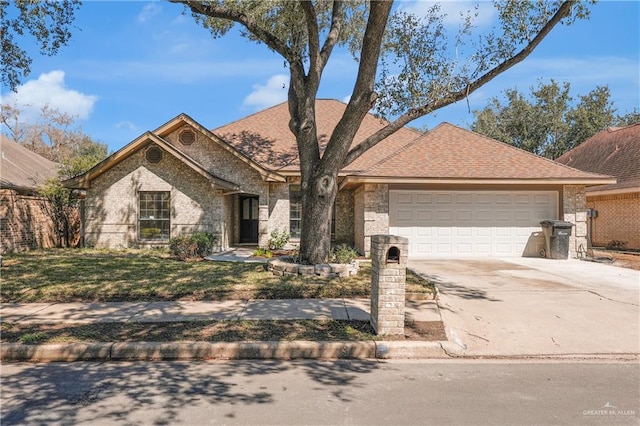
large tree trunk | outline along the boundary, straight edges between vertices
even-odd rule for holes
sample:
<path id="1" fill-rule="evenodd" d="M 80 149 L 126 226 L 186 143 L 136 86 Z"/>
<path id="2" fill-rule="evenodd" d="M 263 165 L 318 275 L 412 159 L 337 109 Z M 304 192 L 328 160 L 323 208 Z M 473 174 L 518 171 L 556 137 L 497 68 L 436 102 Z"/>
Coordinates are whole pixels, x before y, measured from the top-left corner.
<path id="1" fill-rule="evenodd" d="M 312 264 L 327 263 L 330 250 L 330 237 L 332 212 L 337 190 L 337 173 L 312 175 L 306 183 L 307 190 L 302 191 L 302 212 L 300 254 L 306 263 Z"/>

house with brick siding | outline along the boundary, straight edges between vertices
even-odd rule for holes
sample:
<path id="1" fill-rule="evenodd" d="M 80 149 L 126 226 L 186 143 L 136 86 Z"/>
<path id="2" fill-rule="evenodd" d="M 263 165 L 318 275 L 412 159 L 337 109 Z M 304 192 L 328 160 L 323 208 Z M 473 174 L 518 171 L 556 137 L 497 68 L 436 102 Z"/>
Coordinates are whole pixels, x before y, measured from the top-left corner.
<path id="1" fill-rule="evenodd" d="M 372 234 L 395 234 L 409 238 L 409 257 L 451 257 L 539 255 L 545 244 L 539 221 L 547 219 L 565 219 L 577 225 L 572 237 L 572 252 L 586 243 L 586 186 L 616 183 L 612 177 L 576 170 L 444 122 L 426 134 L 407 128 L 401 129 L 345 167 L 339 174 L 339 187 L 331 225 L 331 236 L 334 241 L 352 245 L 365 255 L 369 254 Z M 295 138 L 288 128 L 289 114 L 287 103 L 283 103 L 212 130 L 182 113 L 156 129 L 145 133 L 84 174 L 67 181 L 67 186 L 84 190 L 84 239 L 87 245 L 99 247 L 121 247 L 165 244 L 172 236 L 201 231 L 217 235 L 218 251 L 241 244 L 265 246 L 274 230 L 290 232 L 293 242 L 300 237 L 301 204 L 299 163 Z M 326 143 L 347 106 L 338 100 L 318 100 L 316 106 L 317 129 L 320 145 Z M 354 145 L 386 125 L 382 119 L 367 115 L 354 139 Z"/>
<path id="2" fill-rule="evenodd" d="M 610 127 L 596 134 L 560 157 L 555 161 L 584 171 L 615 176 L 618 183 L 586 187 L 586 205 L 589 213 L 587 223 L 593 246 L 601 246 L 616 245 L 615 242 L 623 242 L 628 249 L 640 249 L 640 123 L 624 127 Z"/>
<path id="3" fill-rule="evenodd" d="M 51 161 L 0 135 L 0 255 L 8 252 L 42 248 L 55 247 L 57 239 L 52 218 L 47 209 L 48 201 L 38 194 L 37 188 L 48 179 L 56 177 L 60 166 L 59 164 Z"/>

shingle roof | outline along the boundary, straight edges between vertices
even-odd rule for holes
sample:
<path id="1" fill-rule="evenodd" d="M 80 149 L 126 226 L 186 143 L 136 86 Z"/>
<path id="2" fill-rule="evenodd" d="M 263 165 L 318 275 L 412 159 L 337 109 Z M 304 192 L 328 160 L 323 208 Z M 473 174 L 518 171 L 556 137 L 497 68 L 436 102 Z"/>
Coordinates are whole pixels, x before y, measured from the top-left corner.
<path id="1" fill-rule="evenodd" d="M 10 188 L 22 190 L 32 190 L 43 184 L 48 179 L 56 177 L 60 166 L 59 164 L 51 161 L 0 135 L 0 186 L 3 188 Z"/>
<path id="2" fill-rule="evenodd" d="M 229 143 L 242 153 L 270 170 L 299 171 L 299 165 L 296 140 L 288 126 L 290 117 L 287 103 L 285 102 L 213 130 L 212 132 Z M 370 167 L 420 136 L 419 132 L 407 128 L 403 128 L 364 154 L 344 170 L 359 171 Z M 327 143 L 330 136 L 345 110 L 346 104 L 337 100 L 319 99 L 316 102 L 316 118 L 317 130 L 321 146 Z M 385 126 L 388 123 L 368 113 L 354 139 L 354 145 Z"/>
<path id="3" fill-rule="evenodd" d="M 407 146 L 360 174 L 362 176 L 386 176 L 420 178 L 483 179 L 532 179 L 536 180 L 567 179 L 591 179 L 603 177 L 568 167 L 509 145 L 447 123 L 442 123 Z"/>
<path id="4" fill-rule="evenodd" d="M 640 186 L 640 123 L 624 127 L 613 127 L 605 129 L 585 141 L 572 150 L 559 157 L 556 161 L 581 170 L 615 176 L 618 180 L 618 184 L 590 188 L 591 191 L 611 190 L 636 187 Z"/>

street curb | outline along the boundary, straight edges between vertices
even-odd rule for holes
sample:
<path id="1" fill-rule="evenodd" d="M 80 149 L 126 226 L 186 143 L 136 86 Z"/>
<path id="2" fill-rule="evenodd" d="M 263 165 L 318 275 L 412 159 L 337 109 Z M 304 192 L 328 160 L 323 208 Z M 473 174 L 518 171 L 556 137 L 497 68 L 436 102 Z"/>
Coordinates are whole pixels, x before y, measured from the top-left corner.
<path id="1" fill-rule="evenodd" d="M 8 361 L 13 362 L 27 361 L 36 362 L 66 362 L 110 359 L 112 343 L 101 342 L 97 343 L 68 343 L 37 345 L 32 345 L 16 343 L 3 344 L 0 348 L 0 361 L 4 362 Z"/>
<path id="2" fill-rule="evenodd" d="M 263 341 L 259 342 L 122 342 L 50 344 L 32 345 L 17 343 L 3 344 L 0 348 L 0 362 L 64 362 L 98 360 L 106 361 L 115 360 L 142 361 L 223 359 L 275 359 L 280 360 L 305 359 L 417 359 L 450 358 L 444 351 L 438 342 L 364 341 L 319 341 Z"/>

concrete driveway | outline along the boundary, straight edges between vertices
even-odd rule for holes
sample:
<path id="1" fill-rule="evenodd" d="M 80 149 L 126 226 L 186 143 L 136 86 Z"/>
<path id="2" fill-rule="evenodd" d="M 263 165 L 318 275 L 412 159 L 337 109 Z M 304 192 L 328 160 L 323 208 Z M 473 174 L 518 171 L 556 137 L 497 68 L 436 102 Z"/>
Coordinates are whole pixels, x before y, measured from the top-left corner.
<path id="1" fill-rule="evenodd" d="M 451 355 L 474 356 L 609 355 L 640 355 L 640 272 L 604 264 L 575 260 L 554 260 L 535 258 L 502 259 L 410 260 L 408 266 L 420 274 L 436 282 L 439 291 L 438 304 L 449 340 L 444 347 Z"/>

